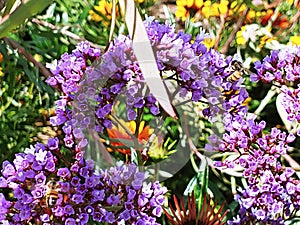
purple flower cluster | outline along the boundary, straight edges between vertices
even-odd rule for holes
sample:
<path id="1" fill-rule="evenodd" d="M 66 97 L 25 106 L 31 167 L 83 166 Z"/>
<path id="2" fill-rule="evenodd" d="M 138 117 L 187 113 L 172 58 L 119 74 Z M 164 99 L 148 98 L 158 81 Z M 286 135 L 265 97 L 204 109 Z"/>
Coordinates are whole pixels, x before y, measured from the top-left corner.
<path id="1" fill-rule="evenodd" d="M 251 74 L 251 81 L 255 82 L 260 80 L 267 83 L 276 81 L 282 85 L 299 80 L 300 76 L 300 47 L 290 47 L 292 48 L 287 48 L 280 50 L 271 50 L 270 56 L 266 56 L 262 61 L 257 61 L 254 63 L 256 71 L 256 74 Z"/>
<path id="2" fill-rule="evenodd" d="M 300 93 L 300 86 L 299 83 L 296 89 L 289 88 L 286 86 L 285 85 L 281 87 L 282 99 L 280 102 L 281 104 L 284 108 L 288 115 L 287 116 L 287 120 L 298 125 L 300 122 L 300 97 L 299 99 Z M 300 136 L 300 131 L 299 126 L 297 130 L 297 135 Z"/>
<path id="3" fill-rule="evenodd" d="M 299 198 L 300 190 L 300 185 L 299 181 L 292 177 L 294 170 L 290 168 L 283 170 L 279 162 L 271 157 L 273 156 L 259 156 L 259 161 L 253 158 L 245 160 L 244 164 L 251 164 L 253 168 L 258 164 L 260 164 L 263 157 L 268 159 L 263 159 L 263 165 L 267 165 L 267 170 L 260 166 L 255 171 L 252 167 L 252 174 L 248 176 L 249 185 L 241 194 L 236 197 L 241 207 L 237 218 L 229 222 L 229 224 L 282 224 L 288 219 L 291 219 L 300 208 L 300 202 Z M 256 174 L 259 169 L 259 175 Z"/>
<path id="4" fill-rule="evenodd" d="M 78 44 L 76 48 L 70 53 L 72 54 L 64 53 L 59 61 L 55 60 L 52 65 L 48 65 L 53 75 L 52 77 L 47 78 L 46 82 L 51 86 L 55 86 L 61 90 L 67 97 L 73 99 L 74 93 L 78 92 L 80 82 L 83 78 L 85 69 L 90 65 L 88 63 L 94 62 L 98 58 L 99 58 L 101 54 L 100 50 L 95 48 L 91 48 L 88 42 L 85 41 Z"/>
<path id="5" fill-rule="evenodd" d="M 259 61 L 255 62 L 255 67 L 257 74 L 253 74 L 251 77 L 251 81 L 259 81 L 270 83 L 280 84 L 280 90 L 282 94 L 282 99 L 280 102 L 283 107 L 288 114 L 286 119 L 291 122 L 298 124 L 300 120 L 299 98 L 300 86 L 299 88 L 300 70 L 300 47 L 293 47 L 280 50 L 273 50 L 270 55 L 264 58 L 262 62 Z M 297 133 L 300 135 L 300 131 L 298 127 Z M 296 87 L 295 84 L 298 84 Z"/>
<path id="6" fill-rule="evenodd" d="M 202 42 L 207 35 L 201 32 L 196 38 L 192 44 L 191 39 L 191 35 L 182 32 L 176 33 L 174 28 L 168 25 L 160 24 L 156 21 L 150 20 L 146 22 L 146 28 L 156 57 L 159 70 L 164 71 L 170 70 L 174 72 L 173 76 L 164 79 L 174 80 L 180 88 L 180 97 L 185 97 L 189 92 L 191 95 L 191 100 L 195 102 L 202 101 L 207 103 L 207 109 L 204 110 L 203 114 L 212 118 L 217 115 L 235 107 L 239 108 L 249 95 L 241 85 L 242 80 L 238 79 L 234 82 L 226 81 L 233 71 L 228 70 L 234 58 L 230 57 L 225 58 L 225 56 L 212 49 L 208 50 Z M 228 94 L 225 96 L 225 91 Z"/>
<path id="7" fill-rule="evenodd" d="M 53 64 L 49 65 L 51 71 L 53 76 L 48 78 L 46 81 L 49 85 L 57 87 L 58 89 L 62 91 L 63 95 L 60 100 L 56 101 L 56 116 L 51 117 L 50 120 L 51 124 L 55 126 L 65 124 L 64 131 L 67 131 L 65 139 L 65 145 L 68 147 L 72 147 L 74 143 L 75 138 L 74 137 L 75 135 L 69 129 L 70 120 L 73 118 L 71 106 L 74 99 L 81 86 L 80 83 L 85 77 L 85 71 L 90 65 L 93 62 L 99 58 L 101 54 L 99 49 L 94 48 L 90 47 L 89 43 L 85 41 L 78 44 L 71 54 L 64 53 L 59 61 L 55 60 Z M 81 147 L 82 144 L 78 146 Z"/>
<path id="8" fill-rule="evenodd" d="M 2 194 L 0 194 L 0 220 L 2 223 L 15 224 L 64 224 L 69 225 L 74 224 L 87 224 L 88 220 L 103 222 L 107 222 L 110 224 L 116 224 L 122 221 L 127 223 L 136 224 L 157 224 L 155 218 L 160 216 L 164 202 L 164 194 L 168 191 L 157 182 L 147 184 L 145 181 L 146 177 L 145 172 L 139 172 L 137 166 L 134 164 L 125 165 L 120 163 L 115 167 L 95 173 L 94 168 L 94 162 L 91 160 L 85 160 L 81 151 L 76 152 L 68 150 L 72 153 L 72 160 L 61 154 L 58 139 L 54 138 L 49 140 L 48 144 L 44 145 L 39 143 L 33 147 L 26 149 L 24 153 L 17 154 L 12 164 L 6 160 L 2 166 L 0 181 L 0 188 L 4 188 L 13 192 L 13 197 L 8 199 Z"/>
<path id="9" fill-rule="evenodd" d="M 239 217 L 230 223 L 233 224 L 247 224 L 251 222 L 262 224 L 280 224 L 288 218 L 292 218 L 294 211 L 300 209 L 300 202 L 298 197 L 300 190 L 300 186 L 299 181 L 292 177 L 294 170 L 290 168 L 284 169 L 280 162 L 280 157 L 287 153 L 289 143 L 293 142 L 296 137 L 292 134 L 287 134 L 276 128 L 272 128 L 270 134 L 264 135 L 262 131 L 266 125 L 264 121 L 257 123 L 254 116 L 243 117 L 238 115 L 234 116 L 227 114 L 224 119 L 225 126 L 227 131 L 220 142 L 217 138 L 211 140 L 215 147 L 211 144 L 205 147 L 210 150 L 216 148 L 223 152 L 236 152 L 237 156 L 233 161 L 230 157 L 222 161 L 216 161 L 214 166 L 233 169 L 237 164 L 243 168 L 243 175 L 247 180 L 249 185 L 238 198 L 240 205 Z"/>
<path id="10" fill-rule="evenodd" d="M 88 59 L 93 62 L 99 51 L 82 44 L 70 55 L 64 54 L 62 58 L 52 70 L 55 76 L 48 79 L 49 84 L 56 86 L 57 82 L 49 82 L 60 78 L 61 74 L 70 74 L 70 71 L 76 71 L 80 74 L 86 73 L 85 79 L 81 76 L 81 82 L 76 83 L 71 79 L 77 90 L 63 92 L 69 96 L 57 102 L 57 116 L 51 119 L 54 125 L 59 125 L 72 119 L 73 120 L 66 125 L 82 129 L 89 127 L 103 133 L 104 128 L 111 128 L 112 124 L 109 117 L 116 98 L 122 94 L 126 96 L 127 119 L 134 120 L 137 116 L 137 110 L 147 107 L 153 115 L 158 115 L 161 111 L 157 101 L 152 94 L 147 91 L 147 87 L 134 53 L 131 40 L 127 37 L 121 35 L 112 42 L 106 52 L 102 55 L 100 63 L 89 66 L 82 62 Z M 162 75 L 164 71 L 172 71 L 173 75 L 162 79 L 173 80 L 180 88 L 179 96 L 184 97 L 189 93 L 193 102 L 203 101 L 207 103 L 207 108 L 203 110 L 204 115 L 212 118 L 216 115 L 230 110 L 237 111 L 248 96 L 240 80 L 231 83 L 226 79 L 231 75 L 227 69 L 233 61 L 232 57 L 227 57 L 213 50 L 207 50 L 202 42 L 206 34 L 197 35 L 195 42 L 191 43 L 191 35 L 182 32 L 176 33 L 174 28 L 169 25 L 161 24 L 150 19 L 145 22 L 147 32 L 157 59 L 157 64 Z M 79 66 L 75 63 L 66 63 L 74 57 L 80 61 Z M 62 87 L 69 86 L 69 81 L 60 79 Z M 84 50 L 90 54 L 82 54 L 82 46 L 85 46 Z M 70 143 L 74 142 L 69 134 L 68 139 Z M 72 106 L 72 116 L 70 116 L 69 106 Z M 141 50 L 144 48 L 141 43 Z M 70 95 L 76 93 L 76 96 Z"/>

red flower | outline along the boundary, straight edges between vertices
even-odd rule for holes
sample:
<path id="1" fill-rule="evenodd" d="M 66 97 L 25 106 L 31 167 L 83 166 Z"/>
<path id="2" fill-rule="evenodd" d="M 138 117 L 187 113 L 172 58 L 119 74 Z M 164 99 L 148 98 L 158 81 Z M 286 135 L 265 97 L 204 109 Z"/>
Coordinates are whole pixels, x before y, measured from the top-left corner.
<path id="1" fill-rule="evenodd" d="M 224 202 L 218 210 L 217 209 L 218 204 L 214 203 L 211 207 L 211 198 L 207 195 L 204 196 L 204 198 L 201 210 L 197 213 L 196 201 L 193 191 L 192 194 L 188 196 L 187 208 L 185 207 L 184 202 L 182 196 L 179 203 L 175 195 L 173 197 L 175 205 L 175 210 L 171 205 L 170 208 L 171 214 L 165 209 L 163 209 L 166 216 L 169 222 L 173 225 L 222 225 L 226 223 L 226 221 L 222 221 L 228 212 L 229 211 L 225 211 L 222 216 L 223 209 L 225 205 Z"/>

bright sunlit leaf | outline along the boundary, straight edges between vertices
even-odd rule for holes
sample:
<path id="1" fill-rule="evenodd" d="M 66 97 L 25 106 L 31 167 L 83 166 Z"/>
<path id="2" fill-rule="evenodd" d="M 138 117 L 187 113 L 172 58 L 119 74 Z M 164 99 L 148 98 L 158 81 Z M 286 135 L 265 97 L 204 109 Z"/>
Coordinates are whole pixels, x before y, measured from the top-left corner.
<path id="1" fill-rule="evenodd" d="M 125 14 L 125 21 L 127 25 L 129 33 L 132 39 L 133 43 L 133 48 L 143 74 L 149 88 L 151 92 L 165 111 L 172 117 L 175 118 L 176 116 L 165 87 L 161 79 L 152 48 L 146 31 L 141 17 L 135 5 L 134 0 L 120 0 L 119 2 L 122 10 Z"/>
<path id="2" fill-rule="evenodd" d="M 11 14 L 6 16 L 2 21 L 0 25 L 0 38 L 7 36 L 11 30 L 15 29 L 16 27 L 25 21 L 25 19 L 29 18 L 29 17 L 34 15 L 46 8 L 52 1 L 53 0 L 45 0 L 39 1 L 33 0 L 29 0 L 24 3 L 23 3 L 14 10 Z"/>

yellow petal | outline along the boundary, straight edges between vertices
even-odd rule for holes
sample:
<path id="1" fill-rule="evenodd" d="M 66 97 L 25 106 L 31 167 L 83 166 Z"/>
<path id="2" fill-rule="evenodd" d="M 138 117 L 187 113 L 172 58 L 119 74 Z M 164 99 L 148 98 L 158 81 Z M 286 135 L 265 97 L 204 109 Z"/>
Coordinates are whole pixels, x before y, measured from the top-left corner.
<path id="1" fill-rule="evenodd" d="M 300 36 L 292 36 L 290 37 L 290 41 L 292 44 L 299 45 L 300 45 Z"/>
<path id="2" fill-rule="evenodd" d="M 195 4 L 198 9 L 200 9 L 203 5 L 203 0 L 195 0 Z"/>
<path id="3" fill-rule="evenodd" d="M 140 134 L 143 130 L 145 125 L 145 121 L 141 121 L 140 126 L 139 124 L 139 129 L 138 134 Z"/>
<path id="4" fill-rule="evenodd" d="M 132 134 L 135 134 L 136 128 L 136 122 L 134 121 L 130 121 L 129 124 L 129 128 Z"/>
<path id="5" fill-rule="evenodd" d="M 221 1 L 221 2 L 219 6 L 219 10 L 220 14 L 226 14 L 226 13 L 228 9 L 228 1 Z"/>
<path id="6" fill-rule="evenodd" d="M 192 8 L 192 7 L 194 4 L 194 0 L 187 0 L 186 5 L 188 8 Z"/>
<path id="7" fill-rule="evenodd" d="M 211 1 L 205 1 L 204 4 L 204 6 L 208 7 L 206 6 L 211 6 Z"/>
<path id="8" fill-rule="evenodd" d="M 251 19 L 255 18 L 256 14 L 257 13 L 253 10 L 250 10 L 248 13 L 248 18 Z"/>

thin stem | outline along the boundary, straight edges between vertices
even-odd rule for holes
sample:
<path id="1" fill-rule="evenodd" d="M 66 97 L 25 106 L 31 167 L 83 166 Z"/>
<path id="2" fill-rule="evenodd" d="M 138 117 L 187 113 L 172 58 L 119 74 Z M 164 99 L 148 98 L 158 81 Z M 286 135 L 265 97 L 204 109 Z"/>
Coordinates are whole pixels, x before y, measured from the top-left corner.
<path id="1" fill-rule="evenodd" d="M 112 0 L 112 13 L 111 24 L 109 38 L 109 42 L 111 42 L 113 35 L 115 27 L 116 21 L 116 0 Z"/>
<path id="2" fill-rule="evenodd" d="M 246 16 L 249 10 L 248 6 L 243 12 L 242 16 L 241 16 L 236 25 L 236 26 L 231 34 L 227 40 L 224 46 L 221 51 L 222 55 L 223 54 L 227 53 L 228 49 L 229 49 L 230 45 L 234 39 L 236 35 L 236 34 L 240 29 L 242 26 Z"/>
<path id="3" fill-rule="evenodd" d="M 34 66 L 38 67 L 41 73 L 47 78 L 51 76 L 53 76 L 52 75 L 48 69 L 41 63 L 35 60 L 33 56 L 24 49 L 26 48 L 23 47 L 17 42 L 9 38 L 5 37 L 4 36 L 3 40 L 12 47 L 17 50 L 19 54 L 23 55 L 28 61 L 33 63 L 34 65 Z"/>
<path id="4" fill-rule="evenodd" d="M 65 35 L 79 42 L 84 41 L 86 41 L 87 40 L 69 31 L 64 28 L 61 28 L 54 25 L 45 21 L 44 21 L 34 18 L 33 17 L 32 22 L 42 26 L 47 27 L 53 30 L 53 31 L 57 31 L 64 35 Z M 91 42 L 89 42 L 90 45 L 95 48 L 100 48 L 100 46 Z"/>
<path id="5" fill-rule="evenodd" d="M 284 159 L 288 162 L 292 169 L 293 169 L 298 172 L 300 171 L 300 166 L 297 162 L 297 161 L 294 160 L 290 155 L 286 154 L 284 155 L 282 155 Z"/>
<path id="6" fill-rule="evenodd" d="M 218 30 L 214 46 L 214 49 L 217 50 L 219 43 L 219 42 L 221 38 L 222 33 L 225 27 L 225 23 L 226 19 L 228 16 L 229 8 L 226 13 L 226 14 L 223 15 L 223 14 L 220 16 L 221 22 L 220 28 Z"/>
<path id="7" fill-rule="evenodd" d="M 270 89 L 265 97 L 261 102 L 259 106 L 255 111 L 254 113 L 255 115 L 259 115 L 261 112 L 266 106 L 272 98 L 277 92 L 277 90 L 275 86 L 272 86 L 271 89 Z"/>
<path id="8" fill-rule="evenodd" d="M 138 110 L 138 115 L 136 121 L 136 125 L 135 136 L 138 137 L 134 139 L 134 146 L 137 153 L 138 165 L 139 166 L 143 166 L 143 159 L 142 154 L 141 152 L 138 138 L 139 134 L 139 129 L 140 125 L 143 112 L 141 108 L 139 109 Z"/>

